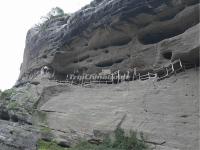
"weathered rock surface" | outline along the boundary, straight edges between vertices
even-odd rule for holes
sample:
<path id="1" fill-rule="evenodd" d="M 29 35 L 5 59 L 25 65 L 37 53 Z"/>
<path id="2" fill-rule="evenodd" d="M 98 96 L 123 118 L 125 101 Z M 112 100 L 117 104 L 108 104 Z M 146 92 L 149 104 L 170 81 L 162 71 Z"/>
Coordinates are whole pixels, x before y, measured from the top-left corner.
<path id="1" fill-rule="evenodd" d="M 46 81 L 42 81 L 41 84 L 32 84 L 28 82 L 20 86 L 21 87 L 11 89 L 0 93 L 0 150 L 36 150 L 37 146 L 38 140 L 43 139 L 47 141 L 56 140 L 58 144 L 66 145 L 70 142 L 66 139 L 63 141 L 61 137 L 57 137 L 53 135 L 48 127 L 47 121 L 46 114 L 37 110 L 37 106 L 38 107 L 47 101 L 52 97 L 55 96 L 61 92 L 70 89 L 66 86 L 60 85 L 57 83 L 50 83 Z M 59 131 L 52 131 L 58 135 Z"/>
<path id="2" fill-rule="evenodd" d="M 37 142 L 40 136 L 40 130 L 36 129 L 31 126 L 26 125 L 22 125 L 15 123 L 0 120 L 0 150 L 36 150 Z"/>
<path id="3" fill-rule="evenodd" d="M 103 134 L 110 133 L 121 123 L 121 127 L 127 130 L 136 130 L 144 132 L 148 142 L 154 145 L 156 150 L 194 150 L 199 149 L 199 139 L 198 135 L 199 127 L 199 74 L 197 70 L 188 70 L 170 78 L 159 82 L 151 81 L 135 81 L 116 85 L 96 86 L 89 88 L 68 85 L 49 80 L 41 76 L 40 71 L 43 66 L 48 66 L 55 71 L 55 79 L 65 79 L 66 74 L 79 70 L 79 73 L 98 73 L 104 68 L 109 68 L 113 71 L 117 70 L 126 71 L 136 67 L 138 71 L 157 68 L 166 65 L 172 61 L 177 59 L 181 59 L 183 63 L 194 64 L 199 67 L 199 50 L 200 46 L 199 39 L 199 0 L 125 0 L 95 0 L 89 5 L 84 7 L 80 10 L 70 16 L 64 16 L 56 17 L 48 21 L 43 28 L 33 28 L 28 31 L 23 61 L 18 82 L 14 88 L 6 93 L 0 93 L 0 149 L 5 150 L 35 150 L 38 139 L 54 140 L 61 145 L 67 147 L 75 143 L 82 138 L 89 140 L 93 140 L 102 136 Z"/>
<path id="4" fill-rule="evenodd" d="M 169 150 L 173 149 L 184 150 L 197 150 L 199 147 L 198 143 L 199 137 L 198 138 L 199 124 L 199 87 L 198 83 L 199 79 L 199 72 L 196 70 L 188 70 L 168 79 L 159 82 L 149 81 L 133 81 L 133 82 L 116 85 L 111 85 L 91 88 L 75 87 L 72 86 L 70 91 L 68 90 L 56 96 L 51 97 L 51 99 L 42 105 L 39 109 L 47 114 L 47 121 L 50 128 L 62 132 L 58 135 L 66 137 L 76 140 L 81 137 L 88 139 L 100 136 L 103 132 L 110 132 L 116 129 L 117 125 L 122 121 L 121 127 L 127 130 L 135 130 L 144 132 L 145 135 L 150 143 L 154 143 L 158 149 L 165 149 Z"/>
<path id="5" fill-rule="evenodd" d="M 113 70 L 119 69 L 121 70 L 125 70 L 136 67 L 140 70 L 152 68 L 156 66 L 161 66 L 171 60 L 171 57 L 162 57 L 166 51 L 175 57 L 180 53 L 187 56 L 183 59 L 188 59 L 187 54 L 193 51 L 196 57 L 199 53 L 198 31 L 199 15 L 199 5 L 198 0 L 193 0 L 189 1 L 183 0 L 178 1 L 170 0 L 166 0 L 162 1 L 158 0 L 149 1 L 145 0 L 101 0 L 99 1 L 95 1 L 70 16 L 58 17 L 49 21 L 44 29 L 33 28 L 28 31 L 23 63 L 21 67 L 21 72 L 19 80 L 33 79 L 42 66 L 47 65 L 51 67 L 56 71 L 56 75 L 60 78 L 68 73 L 74 72 L 74 70 L 79 70 L 79 72 L 95 73 L 100 72 L 102 68 L 109 68 Z"/>
<path id="6" fill-rule="evenodd" d="M 32 124 L 32 113 L 33 115 L 35 105 L 36 105 L 42 91 L 39 90 L 41 90 L 40 87 L 38 87 L 32 84 L 27 84 L 23 86 L 18 88 L 14 88 L 10 90 L 6 91 L 4 95 L 0 95 L 0 119 L 15 122 L 25 123 L 28 124 Z"/>
<path id="7" fill-rule="evenodd" d="M 26 116 L 26 104 L 33 104 L 29 116 L 33 126 L 28 125 L 27 121 L 21 122 L 16 122 L 11 119 L 6 121 L 0 120 L 0 144 L 3 150 L 23 150 L 36 149 L 38 139 L 55 140 L 59 144 L 67 146 L 75 144 L 82 138 L 89 140 L 101 138 L 104 134 L 111 133 L 121 122 L 121 127 L 127 131 L 132 130 L 142 131 L 146 138 L 147 142 L 153 144 L 154 150 L 195 150 L 199 148 L 198 140 L 199 122 L 199 74 L 198 70 L 191 69 L 159 82 L 151 81 L 135 81 L 114 85 L 98 85 L 91 88 L 78 87 L 45 80 L 38 85 L 32 85 L 28 84 L 24 86 L 17 88 L 10 98 L 12 100 L 16 95 L 23 94 L 17 98 L 17 102 L 22 104 L 21 107 L 24 110 L 22 116 Z M 26 100 L 28 92 L 30 97 L 37 95 L 34 101 Z M 22 110 L 13 108 L 8 111 L 16 110 L 14 114 L 18 114 Z M 13 103 L 7 103 L 2 106 L 8 106 Z M 40 128 L 45 126 L 44 130 Z M 30 148 L 26 149 L 29 144 Z M 48 127 L 48 132 L 45 131 Z"/>

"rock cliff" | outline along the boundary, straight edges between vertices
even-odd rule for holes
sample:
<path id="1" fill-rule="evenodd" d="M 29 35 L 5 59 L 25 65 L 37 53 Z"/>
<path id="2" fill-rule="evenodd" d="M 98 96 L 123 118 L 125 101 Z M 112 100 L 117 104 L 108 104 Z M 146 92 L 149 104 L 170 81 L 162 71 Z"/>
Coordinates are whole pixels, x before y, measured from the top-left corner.
<path id="1" fill-rule="evenodd" d="M 72 73 L 76 70 L 87 73 L 98 73 L 104 68 L 109 68 L 114 71 L 118 69 L 123 70 L 127 70 L 135 67 L 139 70 L 151 69 L 162 66 L 178 55 L 184 55 L 184 61 L 196 61 L 192 63 L 198 64 L 198 58 L 192 60 L 186 56 L 198 57 L 199 51 L 198 31 L 199 15 L 199 5 L 198 0 L 178 0 L 180 1 L 171 0 L 98 0 L 83 8 L 70 16 L 63 16 L 50 20 L 43 29 L 33 28 L 28 31 L 24 55 L 24 59 L 21 68 L 19 80 L 33 79 L 42 66 L 46 65 L 54 69 L 59 79 L 68 73 Z"/>
<path id="2" fill-rule="evenodd" d="M 0 93 L 0 150 L 34 150 L 38 149 L 38 140 L 42 139 L 46 141 L 56 141 L 57 144 L 65 148 L 77 143 L 80 139 L 91 140 L 99 140 L 103 135 L 112 133 L 119 124 L 125 131 L 134 130 L 143 132 L 147 142 L 151 145 L 154 150 L 195 150 L 199 148 L 199 139 L 198 135 L 199 127 L 199 50 L 200 46 L 199 39 L 199 0 L 95 0 L 73 14 L 54 17 L 45 22 L 40 26 L 36 26 L 30 29 L 27 34 L 23 61 L 17 84 L 11 89 Z M 125 82 L 120 84 L 110 85 L 96 85 L 92 88 L 88 88 L 56 82 L 56 80 L 62 81 L 67 75 L 76 71 L 80 74 L 85 73 L 92 74 L 101 72 L 104 69 L 119 70 L 122 72 L 136 68 L 138 72 L 159 68 L 168 64 L 176 59 L 180 59 L 183 63 L 190 64 L 196 67 L 180 73 L 167 79 L 157 82 L 154 80 Z M 50 80 L 46 77 L 41 77 L 41 70 L 44 66 L 48 66 L 54 74 L 54 80 Z"/>

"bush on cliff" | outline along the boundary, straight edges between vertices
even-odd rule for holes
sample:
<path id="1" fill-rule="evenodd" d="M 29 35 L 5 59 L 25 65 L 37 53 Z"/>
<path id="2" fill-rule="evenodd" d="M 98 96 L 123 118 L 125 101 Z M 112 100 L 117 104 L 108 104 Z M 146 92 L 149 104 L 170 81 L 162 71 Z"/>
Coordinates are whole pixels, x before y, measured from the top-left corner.
<path id="1" fill-rule="evenodd" d="M 10 89 L 6 90 L 2 92 L 0 92 L 0 99 L 3 100 L 9 100 L 12 95 L 15 91 L 14 89 Z"/>
<path id="2" fill-rule="evenodd" d="M 43 140 L 39 140 L 38 143 L 38 147 L 39 145 L 38 150 L 69 150 L 67 149 L 62 147 L 56 144 L 58 143 L 54 142 L 48 142 Z"/>
<path id="3" fill-rule="evenodd" d="M 64 12 L 61 8 L 57 7 L 54 8 L 53 7 L 49 13 L 48 12 L 46 16 L 41 17 L 42 22 L 35 25 L 35 29 L 36 28 L 40 31 L 44 31 L 48 26 L 48 25 L 50 22 L 52 20 L 59 17 L 65 16 L 69 16 L 68 14 L 64 13 Z"/>
<path id="4" fill-rule="evenodd" d="M 69 149 L 58 146 L 55 142 L 50 142 L 40 141 L 39 144 L 39 150 L 147 150 L 149 149 L 144 140 L 143 136 L 141 134 L 141 139 L 138 139 L 136 135 L 138 134 L 135 132 L 130 132 L 130 136 L 126 136 L 124 130 L 123 130 L 119 128 L 115 132 L 114 140 L 113 140 L 109 137 L 105 137 L 102 143 L 98 145 L 95 145 L 88 142 L 87 141 L 81 142 L 79 144 L 72 148 L 69 148 Z"/>
<path id="5" fill-rule="evenodd" d="M 147 150 L 148 148 L 148 147 L 144 141 L 143 137 L 141 134 L 142 139 L 140 140 L 136 137 L 137 133 L 132 131 L 130 132 L 130 136 L 126 136 L 124 130 L 123 130 L 120 128 L 118 128 L 115 132 L 115 136 L 113 141 L 110 137 L 106 137 L 103 141 L 102 144 L 98 145 L 94 145 L 87 142 L 83 142 L 73 148 L 69 149 L 72 150 Z"/>

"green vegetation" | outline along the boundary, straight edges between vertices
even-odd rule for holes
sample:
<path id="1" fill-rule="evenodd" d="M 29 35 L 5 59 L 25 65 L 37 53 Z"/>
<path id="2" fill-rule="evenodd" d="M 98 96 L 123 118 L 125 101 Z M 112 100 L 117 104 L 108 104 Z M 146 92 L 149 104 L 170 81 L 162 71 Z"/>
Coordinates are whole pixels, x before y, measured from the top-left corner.
<path id="1" fill-rule="evenodd" d="M 9 89 L 7 90 L 6 90 L 2 92 L 0 92 L 0 99 L 3 100 L 9 100 L 13 93 L 14 95 L 15 91 L 14 89 Z"/>
<path id="2" fill-rule="evenodd" d="M 42 127 L 40 131 L 45 134 L 50 134 L 52 130 L 50 128 L 46 127 Z"/>
<path id="3" fill-rule="evenodd" d="M 12 95 L 13 97 L 16 93 L 16 90 L 14 89 L 10 89 L 6 90 L 0 93 L 0 100 L 2 100 L 4 106 L 9 110 L 16 110 L 20 108 L 20 105 L 14 100 L 10 100 L 12 99 Z"/>
<path id="4" fill-rule="evenodd" d="M 102 144 L 98 145 L 93 145 L 87 142 L 83 142 L 79 144 L 73 148 L 69 149 L 72 150 L 147 150 L 148 148 L 144 141 L 143 135 L 141 133 L 141 140 L 137 139 L 136 134 L 137 136 L 136 132 L 130 132 L 130 136 L 125 136 L 125 132 L 121 129 L 120 128 L 116 130 L 115 133 L 114 141 L 111 140 L 111 138 L 107 137 L 103 140 Z"/>
<path id="5" fill-rule="evenodd" d="M 64 15 L 64 11 L 60 8 L 59 7 L 55 7 L 54 9 L 53 7 L 49 13 L 49 16 L 63 16 Z"/>
<path id="6" fill-rule="evenodd" d="M 15 101 L 8 103 L 8 109 L 11 110 L 17 109 L 21 106 Z"/>
<path id="7" fill-rule="evenodd" d="M 64 148 L 56 144 L 58 143 L 54 142 L 48 142 L 43 140 L 39 140 L 38 143 L 38 150 L 69 150 L 66 148 Z"/>
<path id="8" fill-rule="evenodd" d="M 79 144 L 72 148 L 65 148 L 58 146 L 55 142 L 51 142 L 39 141 L 39 150 L 147 150 L 149 149 L 145 142 L 144 141 L 143 134 L 140 134 L 141 139 L 139 140 L 136 135 L 138 134 L 135 132 L 130 132 L 130 136 L 126 136 L 124 130 L 123 130 L 119 128 L 115 131 L 115 135 L 113 140 L 109 137 L 105 137 L 102 143 L 98 145 L 95 145 L 88 142 L 87 141 L 81 142 Z"/>
<path id="9" fill-rule="evenodd" d="M 47 28 L 51 20 L 55 19 L 59 17 L 65 16 L 69 16 L 69 14 L 64 13 L 64 12 L 61 8 L 57 7 L 53 8 L 52 8 L 50 12 L 45 16 L 41 17 L 42 21 L 43 19 L 42 23 L 40 23 L 36 24 L 36 28 L 40 31 L 45 31 Z"/>

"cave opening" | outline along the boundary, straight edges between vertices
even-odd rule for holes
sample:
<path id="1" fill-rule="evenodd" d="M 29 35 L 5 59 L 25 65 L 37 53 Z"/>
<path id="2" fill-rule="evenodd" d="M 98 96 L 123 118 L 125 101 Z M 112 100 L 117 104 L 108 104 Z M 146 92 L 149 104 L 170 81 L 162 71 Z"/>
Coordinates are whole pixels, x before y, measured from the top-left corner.
<path id="1" fill-rule="evenodd" d="M 98 67 L 110 67 L 114 64 L 113 60 L 105 60 L 107 61 L 100 62 L 95 65 Z"/>
<path id="2" fill-rule="evenodd" d="M 183 30 L 177 29 L 171 30 L 167 29 L 169 30 L 165 29 L 166 30 L 160 29 L 160 31 L 149 31 L 149 32 L 148 34 L 148 30 L 146 34 L 145 31 L 139 34 L 139 41 L 143 44 L 145 45 L 158 43 L 159 42 L 165 39 L 167 39 L 181 34 L 186 30 L 181 31 Z"/>
<path id="3" fill-rule="evenodd" d="M 46 59 L 47 57 L 47 55 L 43 55 L 42 58 Z"/>
<path id="4" fill-rule="evenodd" d="M 162 54 L 165 59 L 171 60 L 172 56 L 172 52 L 171 51 L 167 51 L 169 52 L 166 52 Z"/>
<path id="5" fill-rule="evenodd" d="M 141 28 L 138 34 L 138 38 L 141 43 L 145 45 L 158 43 L 159 42 L 163 40 L 171 38 L 179 35 L 183 33 L 190 28 L 198 24 L 199 23 L 199 19 L 198 10 L 195 5 L 193 8 L 193 11 L 188 11 L 189 7 L 187 10 L 187 8 L 178 13 L 179 17 L 175 17 L 170 20 L 157 22 L 153 23 L 149 25 L 144 28 Z M 186 14 L 188 15 L 185 15 Z"/>

